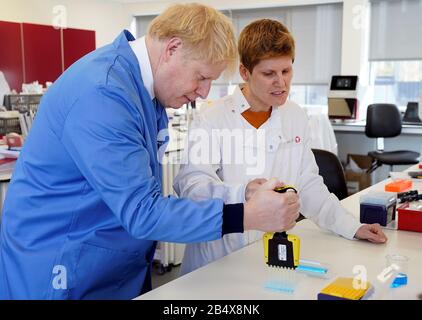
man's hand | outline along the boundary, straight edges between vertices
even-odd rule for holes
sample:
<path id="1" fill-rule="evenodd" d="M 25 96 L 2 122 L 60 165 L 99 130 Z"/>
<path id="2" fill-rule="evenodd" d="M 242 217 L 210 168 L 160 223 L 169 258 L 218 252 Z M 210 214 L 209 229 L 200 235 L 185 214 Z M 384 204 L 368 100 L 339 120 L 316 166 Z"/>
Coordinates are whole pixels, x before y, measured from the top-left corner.
<path id="1" fill-rule="evenodd" d="M 266 182 L 267 182 L 267 179 L 262 178 L 258 178 L 251 181 L 247 184 L 245 191 L 245 200 L 248 201 L 259 187 Z"/>
<path id="2" fill-rule="evenodd" d="M 365 240 L 367 240 L 374 243 L 384 243 L 388 240 L 386 236 L 383 232 L 380 225 L 378 224 L 363 224 L 357 231 L 355 235 L 355 238 Z"/>
<path id="3" fill-rule="evenodd" d="M 299 213 L 300 204 L 298 195 L 292 192 L 282 193 L 281 194 L 274 191 L 274 188 L 284 186 L 274 178 L 261 185 L 244 205 L 244 230 L 258 230 L 266 232 L 276 232 L 289 230 L 295 226 Z"/>

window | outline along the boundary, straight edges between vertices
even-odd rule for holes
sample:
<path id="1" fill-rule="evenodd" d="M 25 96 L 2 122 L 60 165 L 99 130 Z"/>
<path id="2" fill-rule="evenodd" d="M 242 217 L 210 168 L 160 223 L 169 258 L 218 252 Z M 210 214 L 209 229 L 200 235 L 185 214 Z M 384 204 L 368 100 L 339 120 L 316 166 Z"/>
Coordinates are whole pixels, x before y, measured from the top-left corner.
<path id="1" fill-rule="evenodd" d="M 421 21 L 422 13 L 422 0 L 393 0 L 389 1 L 371 0 L 371 14 L 370 47 L 369 55 L 370 67 L 370 83 L 373 87 L 373 102 L 379 102 L 394 103 L 400 106 L 405 106 L 410 101 L 417 101 L 422 89 L 422 47 L 420 37 L 422 30 L 422 25 Z"/>
<path id="2" fill-rule="evenodd" d="M 289 99 L 301 105 L 327 105 L 328 85 L 292 85 L 290 93 Z"/>
<path id="3" fill-rule="evenodd" d="M 294 77 L 290 95 L 290 99 L 300 104 L 315 105 L 326 105 L 328 88 L 332 75 L 340 74 L 341 64 L 341 41 L 342 19 L 342 3 L 271 8 L 261 9 L 233 10 L 226 14 L 232 19 L 238 36 L 243 28 L 252 21 L 263 18 L 277 19 L 287 26 L 294 36 L 296 44 L 296 57 L 294 67 Z M 242 82 L 238 75 L 232 79 L 232 85 Z M 216 82 L 220 86 L 228 82 L 220 80 Z"/>
<path id="4" fill-rule="evenodd" d="M 384 102 L 393 103 L 399 106 L 406 106 L 409 101 L 418 101 L 419 96 L 422 91 L 422 60 L 414 60 L 412 61 L 379 61 L 371 62 L 370 69 L 370 83 L 373 87 L 374 96 L 373 97 L 374 102 L 379 103 Z"/>

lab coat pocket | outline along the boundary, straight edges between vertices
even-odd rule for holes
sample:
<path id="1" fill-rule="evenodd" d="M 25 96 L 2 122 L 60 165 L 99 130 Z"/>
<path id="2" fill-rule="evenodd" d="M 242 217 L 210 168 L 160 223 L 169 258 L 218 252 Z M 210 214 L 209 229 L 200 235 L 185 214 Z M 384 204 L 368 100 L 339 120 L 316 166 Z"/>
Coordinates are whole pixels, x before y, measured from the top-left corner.
<path id="1" fill-rule="evenodd" d="M 279 149 L 283 142 L 282 137 L 279 135 L 273 135 L 267 138 L 266 147 L 266 152 L 269 153 L 275 153 Z"/>
<path id="2" fill-rule="evenodd" d="M 135 253 L 110 249 L 87 243 L 83 243 L 80 249 L 80 253 L 74 274 L 74 282 L 70 294 L 70 299 L 130 299 L 135 297 L 140 291 L 140 284 L 142 284 L 147 268 L 147 262 L 139 255 Z M 137 279 L 136 283 L 130 279 Z"/>
<path id="3" fill-rule="evenodd" d="M 284 162 L 288 161 L 289 163 L 291 162 L 296 163 L 294 162 L 299 162 L 299 164 L 302 157 L 303 149 L 304 145 L 302 140 L 304 140 L 298 135 L 294 136 L 293 136 L 286 138 L 288 139 L 283 139 L 279 147 L 279 152 L 283 152 Z"/>
<path id="4" fill-rule="evenodd" d="M 283 139 L 282 140 L 281 142 L 284 148 L 292 148 L 290 149 L 297 148 L 301 148 L 303 145 L 302 137 L 298 135 L 293 135 Z"/>

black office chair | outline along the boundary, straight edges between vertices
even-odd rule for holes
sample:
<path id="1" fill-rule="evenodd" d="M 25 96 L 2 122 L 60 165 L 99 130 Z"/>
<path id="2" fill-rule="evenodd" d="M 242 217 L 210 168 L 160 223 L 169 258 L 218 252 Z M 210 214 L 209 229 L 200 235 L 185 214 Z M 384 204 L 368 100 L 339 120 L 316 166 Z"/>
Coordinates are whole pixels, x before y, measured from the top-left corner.
<path id="1" fill-rule="evenodd" d="M 340 201 L 348 196 L 347 186 L 344 173 L 343 168 L 340 161 L 336 155 L 328 151 L 324 150 L 316 149 L 312 149 L 316 162 L 319 168 L 319 175 L 322 176 L 324 183 L 329 191 L 337 196 Z M 296 222 L 306 219 L 301 213 Z"/>
<path id="2" fill-rule="evenodd" d="M 347 187 L 343 168 L 340 161 L 336 155 L 328 151 L 324 150 L 316 149 L 312 149 L 317 164 L 319 168 L 319 173 L 322 177 L 325 184 L 330 192 L 335 194 L 339 200 L 345 199 L 348 195 Z"/>
<path id="3" fill-rule="evenodd" d="M 395 137 L 401 134 L 402 122 L 400 112 L 396 105 L 392 104 L 372 104 L 368 106 L 365 130 L 366 136 L 370 138 L 377 138 L 377 150 L 369 152 L 368 154 L 372 159 L 372 165 L 366 172 L 371 173 L 384 164 L 390 165 L 390 171 L 392 171 L 394 165 L 407 165 L 418 164 L 420 155 L 417 152 L 405 150 L 384 152 L 384 138 Z"/>

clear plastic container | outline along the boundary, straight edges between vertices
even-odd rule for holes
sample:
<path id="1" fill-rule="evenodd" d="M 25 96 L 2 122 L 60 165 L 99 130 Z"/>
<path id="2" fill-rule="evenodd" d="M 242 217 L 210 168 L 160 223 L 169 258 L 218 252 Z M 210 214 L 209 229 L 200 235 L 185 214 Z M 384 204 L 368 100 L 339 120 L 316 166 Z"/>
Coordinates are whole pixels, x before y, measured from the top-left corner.
<path id="1" fill-rule="evenodd" d="M 407 284 L 408 279 L 407 275 L 408 269 L 409 259 L 407 256 L 396 254 L 390 254 L 386 256 L 386 266 L 388 267 L 392 266 L 394 267 L 398 267 L 398 273 L 396 277 L 392 283 L 391 286 L 393 288 L 399 287 Z"/>

